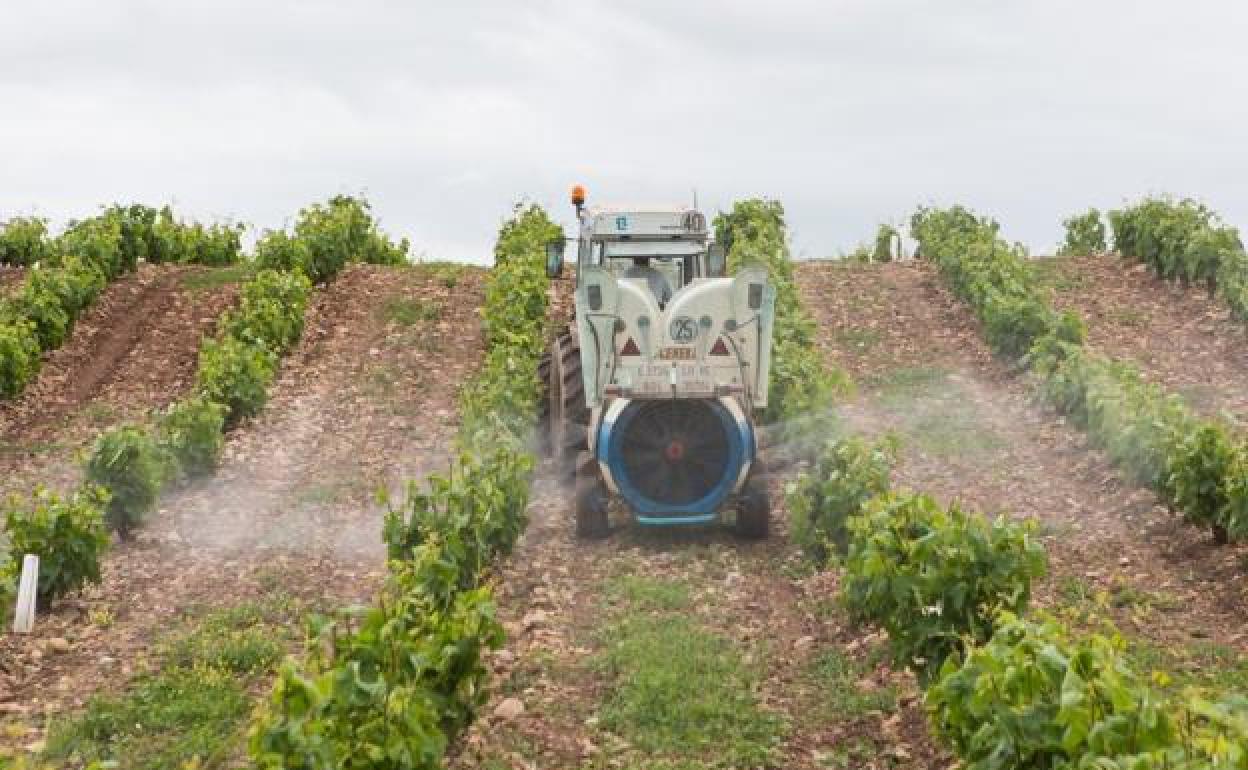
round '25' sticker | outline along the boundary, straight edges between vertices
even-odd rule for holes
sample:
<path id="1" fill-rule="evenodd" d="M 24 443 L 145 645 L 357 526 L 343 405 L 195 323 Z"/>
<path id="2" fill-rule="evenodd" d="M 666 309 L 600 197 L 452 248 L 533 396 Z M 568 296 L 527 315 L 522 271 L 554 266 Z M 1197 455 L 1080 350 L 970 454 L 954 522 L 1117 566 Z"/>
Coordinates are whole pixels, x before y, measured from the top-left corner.
<path id="1" fill-rule="evenodd" d="M 696 322 L 693 318 L 686 316 L 679 316 L 672 320 L 669 327 L 669 333 L 673 341 L 680 343 L 689 343 L 693 342 L 697 335 L 698 329 Z"/>

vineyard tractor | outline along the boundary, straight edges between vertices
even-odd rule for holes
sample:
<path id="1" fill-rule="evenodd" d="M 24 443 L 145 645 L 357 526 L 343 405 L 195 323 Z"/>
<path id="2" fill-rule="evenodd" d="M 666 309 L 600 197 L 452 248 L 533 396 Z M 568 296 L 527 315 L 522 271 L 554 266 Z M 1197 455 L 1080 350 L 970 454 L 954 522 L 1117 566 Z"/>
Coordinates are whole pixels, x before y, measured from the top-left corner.
<path id="1" fill-rule="evenodd" d="M 562 478 L 574 483 L 576 528 L 581 537 L 608 535 L 608 501 L 615 493 L 643 525 L 699 524 L 716 521 L 724 510 L 735 508 L 737 533 L 757 539 L 767 536 L 770 509 L 765 468 L 760 458 L 755 418 L 766 405 L 775 295 L 765 270 L 750 267 L 728 277 L 723 247 L 712 242 L 704 215 L 693 207 L 586 208 L 583 187 L 571 193 L 580 230 L 576 245 L 574 321 L 556 335 L 542 367 L 548 386 L 547 445 Z M 547 272 L 553 279 L 561 276 L 568 238 L 547 243 Z"/>

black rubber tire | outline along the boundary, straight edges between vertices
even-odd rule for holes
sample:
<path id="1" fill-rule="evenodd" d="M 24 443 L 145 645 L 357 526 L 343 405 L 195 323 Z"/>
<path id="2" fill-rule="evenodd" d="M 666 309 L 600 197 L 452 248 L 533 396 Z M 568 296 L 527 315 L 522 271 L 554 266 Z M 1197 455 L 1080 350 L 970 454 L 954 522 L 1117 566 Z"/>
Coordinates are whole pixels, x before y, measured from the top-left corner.
<path id="1" fill-rule="evenodd" d="M 610 532 L 608 510 L 608 492 L 600 474 L 597 462 L 587 450 L 578 453 L 575 475 L 575 505 L 576 533 L 578 537 L 588 539 L 598 539 L 606 537 Z"/>
<path id="2" fill-rule="evenodd" d="M 539 381 L 539 396 L 537 408 L 537 421 L 536 440 L 538 453 L 543 456 L 549 455 L 551 451 L 550 398 L 549 392 L 551 383 L 552 353 L 549 349 L 542 356 L 539 361 L 537 373 Z"/>
<path id="3" fill-rule="evenodd" d="M 735 527 L 735 533 L 741 538 L 760 540 L 767 538 L 769 533 L 771 507 L 767 472 L 761 459 L 756 459 L 749 476 L 738 497 L 738 509 Z"/>
<path id="4" fill-rule="evenodd" d="M 578 341 L 569 329 L 556 336 L 552 349 L 549 394 L 551 455 L 555 463 L 556 476 L 570 484 L 576 476 L 578 454 L 588 449 L 588 426 L 590 414 L 586 404 L 581 369 L 581 356 Z"/>
<path id="5" fill-rule="evenodd" d="M 1212 534 L 1215 545 L 1224 546 L 1229 544 L 1231 539 L 1227 528 L 1218 524 L 1214 524 L 1212 527 Z"/>

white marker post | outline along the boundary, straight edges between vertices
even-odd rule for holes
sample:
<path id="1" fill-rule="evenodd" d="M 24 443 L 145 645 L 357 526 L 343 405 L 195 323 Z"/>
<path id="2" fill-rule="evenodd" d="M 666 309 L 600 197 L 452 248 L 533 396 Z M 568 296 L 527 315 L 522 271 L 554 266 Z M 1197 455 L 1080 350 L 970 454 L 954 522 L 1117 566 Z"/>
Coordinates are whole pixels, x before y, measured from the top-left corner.
<path id="1" fill-rule="evenodd" d="M 27 553 L 24 557 L 13 626 L 13 630 L 17 633 L 30 633 L 33 629 L 36 612 L 36 603 L 39 568 L 39 559 L 37 555 Z"/>

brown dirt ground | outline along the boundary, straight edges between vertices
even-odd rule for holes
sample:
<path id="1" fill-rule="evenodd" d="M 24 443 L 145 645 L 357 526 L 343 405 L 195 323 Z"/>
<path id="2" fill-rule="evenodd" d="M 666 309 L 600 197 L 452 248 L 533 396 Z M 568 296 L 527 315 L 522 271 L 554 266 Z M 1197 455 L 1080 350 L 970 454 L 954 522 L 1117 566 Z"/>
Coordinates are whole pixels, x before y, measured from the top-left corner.
<path id="1" fill-rule="evenodd" d="M 204 267 L 142 265 L 139 270 L 112 283 L 78 322 L 65 346 L 47 353 L 39 375 L 18 398 L 0 403 L 0 492 L 27 494 L 36 482 L 55 488 L 71 487 L 80 475 L 74 452 L 89 445 L 102 430 L 125 421 L 139 420 L 183 395 L 193 380 L 200 341 L 235 298 L 238 287 L 229 284 L 203 289 L 188 289 L 184 281 L 213 271 Z"/>
<path id="2" fill-rule="evenodd" d="M 224 463 L 215 477 L 171 494 L 131 542 L 115 546 L 106 560 L 103 583 L 78 600 L 61 602 L 40 619 L 34 636 L 0 638 L 0 709 L 27 727 L 0 738 L 24 746 L 40 739 L 45 715 L 66 713 L 96 691 L 118 689 L 145 665 L 143 656 L 189 606 L 219 607 L 277 592 L 330 607 L 370 598 L 385 568 L 380 533 L 382 509 L 372 499 L 377 486 L 400 487 L 400 479 L 417 478 L 443 462 L 455 428 L 457 387 L 475 370 L 483 349 L 477 310 L 482 298 L 482 270 L 464 269 L 450 288 L 444 272 L 422 267 L 399 269 L 357 265 L 348 268 L 332 285 L 316 293 L 301 343 L 286 360 L 263 415 L 229 435 Z M 398 300 L 431 311 L 437 318 L 408 326 L 392 320 L 386 309 Z M 52 655 L 47 641 L 55 637 L 69 640 L 71 652 Z M 112 618 L 107 628 L 90 620 L 104 613 Z"/>
<path id="3" fill-rule="evenodd" d="M 27 268 L 21 267 L 4 266 L 0 265 L 0 296 L 7 295 L 18 290 L 26 276 Z"/>
<path id="4" fill-rule="evenodd" d="M 1248 327 L 1232 319 L 1226 303 L 1199 288 L 1184 288 L 1157 278 L 1145 265 L 1113 255 L 1042 259 L 1034 263 L 1038 274 L 1051 288 L 1056 307 L 1077 311 L 1088 323 L 1090 343 L 1114 357 L 1135 362 L 1150 379 L 1185 397 L 1193 407 L 1208 415 L 1226 411 L 1241 421 L 1248 419 Z"/>

